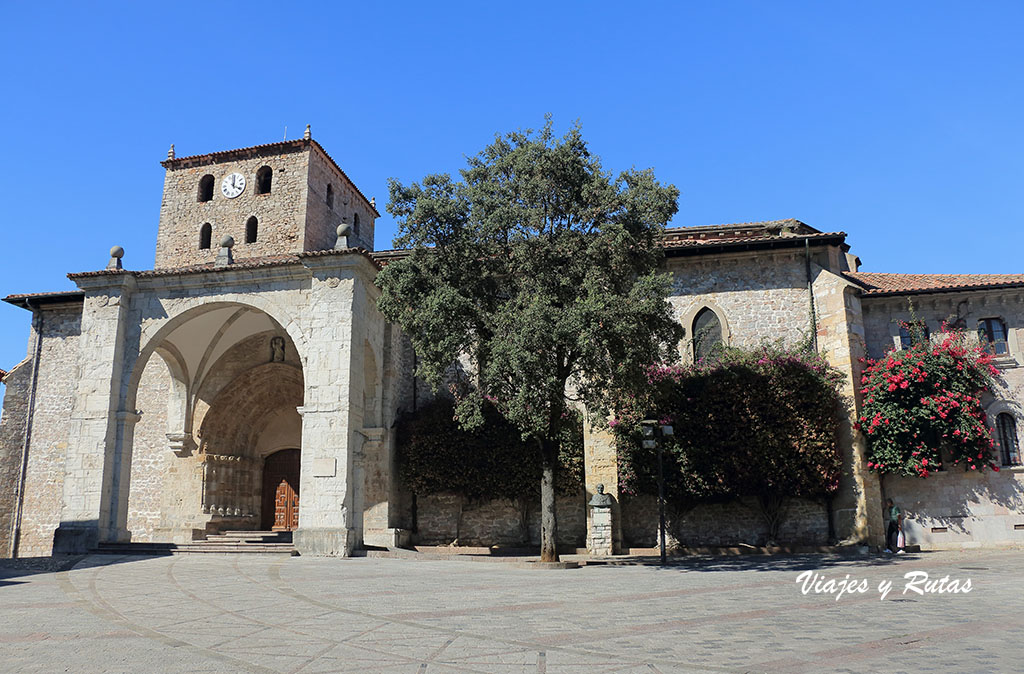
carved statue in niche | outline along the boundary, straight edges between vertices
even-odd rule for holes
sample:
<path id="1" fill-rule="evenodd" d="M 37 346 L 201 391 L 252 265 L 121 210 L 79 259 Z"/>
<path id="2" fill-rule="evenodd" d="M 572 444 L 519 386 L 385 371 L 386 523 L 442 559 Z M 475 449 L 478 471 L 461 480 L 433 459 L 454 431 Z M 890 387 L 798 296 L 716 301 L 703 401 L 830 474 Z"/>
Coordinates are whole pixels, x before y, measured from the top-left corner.
<path id="1" fill-rule="evenodd" d="M 285 362 L 285 341 L 283 337 L 279 336 L 275 336 L 270 340 L 271 352 L 271 362 Z"/>

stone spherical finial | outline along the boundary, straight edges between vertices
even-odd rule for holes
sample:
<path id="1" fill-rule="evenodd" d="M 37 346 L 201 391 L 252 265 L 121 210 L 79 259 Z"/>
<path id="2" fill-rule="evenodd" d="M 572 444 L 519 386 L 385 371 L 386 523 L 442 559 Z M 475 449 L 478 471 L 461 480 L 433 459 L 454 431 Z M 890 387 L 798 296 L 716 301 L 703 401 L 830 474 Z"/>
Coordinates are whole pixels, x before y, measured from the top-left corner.
<path id="1" fill-rule="evenodd" d="M 309 124 L 307 124 L 304 133 L 304 139 L 308 141 L 311 137 L 311 128 Z"/>
<path id="2" fill-rule="evenodd" d="M 110 250 L 110 258 L 121 259 L 124 255 L 124 251 L 123 247 L 115 245 Z"/>
<path id="3" fill-rule="evenodd" d="M 347 236 L 349 233 L 352 226 L 346 223 L 340 223 L 336 230 L 337 237 Z"/>
<path id="4" fill-rule="evenodd" d="M 232 248 L 235 242 L 232 236 L 226 234 L 221 241 L 221 247 L 226 248 Z"/>

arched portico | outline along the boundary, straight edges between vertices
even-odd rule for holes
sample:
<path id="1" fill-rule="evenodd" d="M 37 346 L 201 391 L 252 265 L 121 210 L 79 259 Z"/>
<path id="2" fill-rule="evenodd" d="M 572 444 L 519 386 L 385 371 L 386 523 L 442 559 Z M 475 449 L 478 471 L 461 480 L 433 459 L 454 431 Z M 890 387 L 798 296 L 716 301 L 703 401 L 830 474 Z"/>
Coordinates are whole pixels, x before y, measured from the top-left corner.
<path id="1" fill-rule="evenodd" d="M 300 487 L 303 497 L 294 544 L 302 553 L 348 555 L 361 538 L 362 499 L 354 475 L 354 455 L 359 452 L 364 407 L 380 418 L 380 360 L 370 367 L 376 376 L 363 395 L 363 345 L 368 338 L 378 350 L 384 323 L 373 307 L 375 266 L 362 255 L 320 254 L 257 276 L 240 268 L 174 272 L 96 272 L 72 277 L 85 292 L 81 329 L 91 337 L 78 345 L 80 370 L 67 453 L 60 525 L 54 535 L 54 550 L 72 552 L 89 550 L 102 541 L 129 541 L 128 517 L 134 458 L 143 449 L 151 453 L 149 481 L 164 480 L 159 513 L 150 498 L 145 519 L 156 540 L 176 539 L 243 522 L 217 522 L 218 518 L 251 516 L 254 528 L 259 521 L 259 479 L 240 468 L 246 460 L 256 464 L 275 450 L 299 447 L 302 453 Z M 139 398 L 140 386 L 150 369 L 167 378 L 159 404 Z M 289 392 L 253 408 L 261 390 L 284 386 Z M 259 377 L 245 374 L 261 368 L 291 368 L 293 374 Z M 161 441 L 151 427 L 157 415 L 166 418 Z M 133 436 L 140 421 L 148 444 L 136 446 Z M 234 429 L 218 425 L 217 418 L 237 417 Z M 211 485 L 208 462 L 221 462 Z M 159 359 L 167 368 L 146 367 Z M 214 450 L 225 442 L 231 451 Z"/>

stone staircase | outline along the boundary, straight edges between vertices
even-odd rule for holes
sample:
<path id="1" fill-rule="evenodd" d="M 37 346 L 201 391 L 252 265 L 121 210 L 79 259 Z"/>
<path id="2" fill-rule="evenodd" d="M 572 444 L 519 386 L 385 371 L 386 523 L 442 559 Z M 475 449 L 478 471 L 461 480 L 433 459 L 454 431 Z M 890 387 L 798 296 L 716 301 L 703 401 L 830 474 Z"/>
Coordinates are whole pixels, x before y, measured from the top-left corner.
<path id="1" fill-rule="evenodd" d="M 293 545 L 291 532 L 255 531 L 226 531 L 218 534 L 209 534 L 205 540 L 199 540 L 184 544 L 164 543 L 100 543 L 95 552 L 101 554 L 139 555 L 226 554 L 266 554 L 292 556 L 298 554 Z"/>

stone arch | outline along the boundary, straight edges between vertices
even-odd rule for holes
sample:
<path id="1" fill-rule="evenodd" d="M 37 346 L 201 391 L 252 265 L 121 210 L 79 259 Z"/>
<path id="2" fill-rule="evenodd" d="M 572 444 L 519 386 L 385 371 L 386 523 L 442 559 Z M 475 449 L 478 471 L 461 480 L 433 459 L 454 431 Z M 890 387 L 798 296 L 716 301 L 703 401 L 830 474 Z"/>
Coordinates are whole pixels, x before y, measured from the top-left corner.
<path id="1" fill-rule="evenodd" d="M 1000 442 L 1000 435 L 998 425 L 998 418 L 1000 414 L 1009 414 L 1015 423 L 1019 441 L 1019 435 L 1024 424 L 1024 406 L 1013 400 L 1001 399 L 996 399 L 985 405 L 986 425 L 991 437 L 996 443 Z M 1002 462 L 1003 447 L 996 445 L 993 458 Z"/>
<path id="2" fill-rule="evenodd" d="M 686 331 L 686 347 L 682 347 L 684 351 L 684 356 L 688 359 L 694 359 L 694 325 L 700 315 L 705 312 L 711 312 L 717 319 L 721 334 L 722 344 L 731 345 L 733 338 L 726 313 L 718 304 L 710 300 L 704 300 L 692 306 L 681 316 L 681 321 Z"/>
<path id="3" fill-rule="evenodd" d="M 190 536 L 191 527 L 202 526 L 200 519 L 200 492 L 206 492 L 206 487 L 200 485 L 208 468 L 199 456 L 190 456 L 198 446 L 194 439 L 196 379 L 210 355 L 211 342 L 220 338 L 239 313 L 248 315 L 225 343 L 224 350 L 229 350 L 236 339 L 243 339 L 248 328 L 262 332 L 270 330 L 285 337 L 300 364 L 274 364 L 298 374 L 298 384 L 288 398 L 294 416 L 303 402 L 302 363 L 305 353 L 305 341 L 295 322 L 281 307 L 258 296 L 224 295 L 211 302 L 203 297 L 171 304 L 178 311 L 144 325 L 139 335 L 139 349 L 133 357 L 128 357 L 120 395 L 124 420 L 124 439 L 118 452 L 119 467 L 113 475 L 110 526 L 113 531 L 125 529 L 131 492 L 131 466 L 134 449 L 134 427 L 140 418 L 137 408 L 139 387 L 148 363 L 156 353 L 167 366 L 171 382 L 167 403 L 167 446 L 179 456 L 171 461 L 178 472 L 174 489 L 167 492 L 176 509 L 174 530 L 160 535 L 175 538 Z M 242 463 L 242 455 L 223 453 L 224 463 L 217 466 L 218 475 L 239 474 L 236 468 Z M 263 427 L 258 414 L 248 416 L 256 420 L 247 428 L 252 433 Z M 193 341 L 187 327 L 195 319 L 199 336 Z M 291 445 L 297 447 L 301 439 L 301 431 Z M 301 425 L 293 421 L 292 427 L 301 429 Z M 246 514 L 239 504 L 239 516 Z M 220 315 L 209 314 L 220 309 Z"/>
<path id="4" fill-rule="evenodd" d="M 261 495 L 263 462 L 266 456 L 282 449 L 301 448 L 301 423 L 297 409 L 302 403 L 304 388 L 302 372 L 290 364 L 271 362 L 250 369 L 237 377 L 216 396 L 198 431 L 199 458 L 204 469 L 202 512 L 215 518 L 206 528 L 252 528 L 258 525 L 261 515 Z M 261 445 L 260 438 L 269 433 L 269 441 Z"/>
<path id="5" fill-rule="evenodd" d="M 123 393 L 124 409 L 135 409 L 135 392 L 145 364 L 158 347 L 165 343 L 170 334 L 190 321 L 208 312 L 235 305 L 256 310 L 265 314 L 290 338 L 303 368 L 306 366 L 307 343 L 294 318 L 282 306 L 255 295 L 228 294 L 219 296 L 214 302 L 206 298 L 197 298 L 186 303 L 179 311 L 160 320 L 150 322 L 142 327 L 139 343 L 140 347 L 138 355 L 130 367 Z"/>

